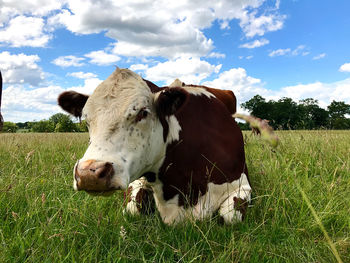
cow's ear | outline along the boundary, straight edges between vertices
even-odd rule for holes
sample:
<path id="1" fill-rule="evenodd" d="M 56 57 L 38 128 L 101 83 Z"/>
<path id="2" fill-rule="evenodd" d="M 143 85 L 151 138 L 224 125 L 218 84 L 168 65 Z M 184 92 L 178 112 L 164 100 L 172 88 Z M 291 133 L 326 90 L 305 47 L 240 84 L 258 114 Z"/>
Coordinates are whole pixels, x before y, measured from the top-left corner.
<path id="1" fill-rule="evenodd" d="M 186 100 L 188 94 L 184 89 L 180 88 L 172 88 L 161 91 L 156 100 L 156 108 L 158 116 L 168 116 L 174 114 L 179 110 Z"/>
<path id="2" fill-rule="evenodd" d="M 61 93 L 58 98 L 58 104 L 62 109 L 71 114 L 75 116 L 80 118 L 82 114 L 82 110 L 89 96 L 79 93 L 72 91 L 67 91 L 62 93 Z"/>

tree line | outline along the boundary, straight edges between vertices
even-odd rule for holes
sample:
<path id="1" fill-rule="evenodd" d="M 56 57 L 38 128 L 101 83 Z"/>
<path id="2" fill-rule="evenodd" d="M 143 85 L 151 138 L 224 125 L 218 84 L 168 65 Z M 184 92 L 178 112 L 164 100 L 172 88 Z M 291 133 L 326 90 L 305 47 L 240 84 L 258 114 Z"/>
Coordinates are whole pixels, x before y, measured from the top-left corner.
<path id="1" fill-rule="evenodd" d="M 71 116 L 62 113 L 58 113 L 51 116 L 48 120 L 44 120 L 29 122 L 21 122 L 17 123 L 9 122 L 4 122 L 3 128 L 3 132 L 44 132 L 48 133 L 53 132 L 87 132 L 88 130 L 86 123 L 84 120 L 78 123 L 74 123 L 71 118 Z"/>
<path id="2" fill-rule="evenodd" d="M 350 129 L 350 119 L 346 117 L 350 112 L 350 105 L 342 101 L 332 101 L 325 110 L 319 106 L 317 100 L 310 98 L 301 100 L 297 103 L 290 98 L 284 97 L 276 101 L 272 100 L 266 101 L 266 99 L 259 95 L 256 95 L 248 101 L 241 104 L 242 108 L 248 110 L 251 115 L 264 119 L 269 120 L 269 124 L 275 129 L 286 130 L 290 130 L 303 129 L 307 130 L 318 129 Z M 15 132 L 19 131 L 26 132 L 87 132 L 88 130 L 85 120 L 78 123 L 74 123 L 69 115 L 58 113 L 53 115 L 47 120 L 20 123 L 4 122 L 3 132 Z M 250 129 L 248 123 L 239 123 L 241 129 Z"/>
<path id="3" fill-rule="evenodd" d="M 290 98 L 284 97 L 276 101 L 272 100 L 266 101 L 266 99 L 259 95 L 255 95 L 253 98 L 246 102 L 241 104 L 241 107 L 249 111 L 251 115 L 264 119 L 269 120 L 269 124 L 275 129 L 286 130 L 290 130 L 303 129 L 307 130 L 318 129 L 350 129 L 350 119 L 346 117 L 350 112 L 350 105 L 345 103 L 344 101 L 332 101 L 325 110 L 319 106 L 317 100 L 310 98 L 301 100 L 297 103 Z M 249 124 L 241 124 L 242 128 L 249 128 Z"/>

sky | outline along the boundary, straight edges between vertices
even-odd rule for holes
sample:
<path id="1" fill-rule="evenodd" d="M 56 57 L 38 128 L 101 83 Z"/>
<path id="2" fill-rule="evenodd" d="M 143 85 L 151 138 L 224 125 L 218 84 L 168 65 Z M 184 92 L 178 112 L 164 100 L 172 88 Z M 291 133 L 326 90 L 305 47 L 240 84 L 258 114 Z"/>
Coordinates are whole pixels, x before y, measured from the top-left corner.
<path id="1" fill-rule="evenodd" d="M 57 104 L 57 97 L 62 91 L 71 90 L 89 94 L 118 67 L 130 69 L 160 86 L 169 85 L 176 77 L 188 84 L 200 84 L 215 88 L 232 90 L 237 98 L 238 105 L 258 94 L 269 100 L 277 100 L 283 97 L 289 97 L 296 101 L 307 98 L 317 99 L 320 106 L 326 108 L 332 100 L 350 102 L 350 1 L 300 0 L 143 0 L 0 0 L 0 68 L 4 80 L 2 110 L 5 121 L 20 122 L 47 119 L 52 115 L 61 111 Z"/>

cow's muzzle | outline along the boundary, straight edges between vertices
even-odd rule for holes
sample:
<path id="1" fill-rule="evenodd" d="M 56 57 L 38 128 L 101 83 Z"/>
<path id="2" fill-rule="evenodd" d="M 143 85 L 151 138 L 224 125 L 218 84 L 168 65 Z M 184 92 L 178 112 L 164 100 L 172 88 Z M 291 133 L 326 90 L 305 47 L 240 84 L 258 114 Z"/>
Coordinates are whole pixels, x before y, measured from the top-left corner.
<path id="1" fill-rule="evenodd" d="M 94 194 L 112 192 L 119 189 L 111 185 L 111 180 L 114 173 L 113 164 L 109 162 L 104 162 L 93 160 L 88 160 L 86 161 L 76 163 L 74 174 L 75 180 L 76 190 L 84 190 L 89 193 Z"/>

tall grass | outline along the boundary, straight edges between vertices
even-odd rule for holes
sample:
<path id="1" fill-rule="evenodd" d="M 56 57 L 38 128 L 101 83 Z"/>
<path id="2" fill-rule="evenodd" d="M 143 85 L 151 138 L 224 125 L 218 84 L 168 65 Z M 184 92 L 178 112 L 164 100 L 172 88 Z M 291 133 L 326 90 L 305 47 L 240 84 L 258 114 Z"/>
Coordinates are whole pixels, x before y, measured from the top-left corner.
<path id="1" fill-rule="evenodd" d="M 187 222 L 174 227 L 164 225 L 158 215 L 133 217 L 122 214 L 123 192 L 118 193 L 110 197 L 92 197 L 82 192 L 74 192 L 72 188 L 72 168 L 77 158 L 81 157 L 87 146 L 88 138 L 87 134 L 0 134 L 0 262 L 338 262 L 332 250 L 331 243 L 342 262 L 350 262 L 350 131 L 290 131 L 277 133 L 281 140 L 280 146 L 274 150 L 257 138 L 245 132 L 246 154 L 250 178 L 253 189 L 253 201 L 244 222 L 230 226 L 220 224 L 217 217 L 203 222 Z M 326 239 L 325 231 L 331 240 Z"/>

